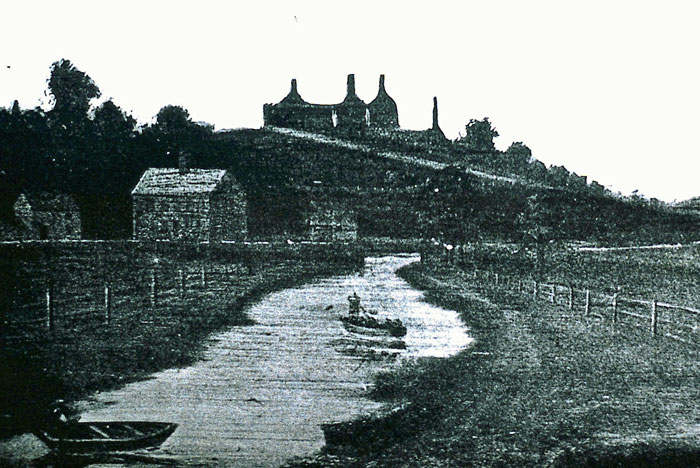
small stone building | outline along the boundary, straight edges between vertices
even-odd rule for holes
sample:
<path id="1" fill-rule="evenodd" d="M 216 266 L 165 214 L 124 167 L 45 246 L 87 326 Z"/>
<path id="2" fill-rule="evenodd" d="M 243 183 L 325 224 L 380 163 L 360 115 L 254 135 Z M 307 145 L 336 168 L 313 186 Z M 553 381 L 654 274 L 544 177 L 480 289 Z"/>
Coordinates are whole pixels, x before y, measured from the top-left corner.
<path id="1" fill-rule="evenodd" d="M 247 204 L 245 194 L 233 177 L 224 170 L 187 169 L 181 160 L 180 168 L 150 168 L 145 172 L 132 192 L 133 204 L 133 237 L 138 240 L 176 240 L 198 242 L 219 242 L 225 240 L 244 240 L 247 234 Z"/>
<path id="2" fill-rule="evenodd" d="M 307 220 L 310 240 L 315 241 L 353 241 L 357 239 L 357 234 L 358 226 L 356 213 L 347 204 L 334 200 L 325 199 L 311 201 Z"/>
<path id="3" fill-rule="evenodd" d="M 38 193 L 21 193 L 14 204 L 14 213 L 20 229 L 20 237 L 27 239 L 44 240 L 75 239 L 81 239 L 81 220 L 78 207 L 71 195 L 56 193 L 42 192 Z"/>

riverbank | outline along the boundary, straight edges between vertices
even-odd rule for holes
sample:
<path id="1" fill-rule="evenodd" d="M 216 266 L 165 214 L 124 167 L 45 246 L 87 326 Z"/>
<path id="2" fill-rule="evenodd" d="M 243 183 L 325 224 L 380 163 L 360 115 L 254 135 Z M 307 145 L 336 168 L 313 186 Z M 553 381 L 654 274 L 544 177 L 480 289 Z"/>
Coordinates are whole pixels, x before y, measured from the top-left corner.
<path id="1" fill-rule="evenodd" d="M 111 243 L 6 245 L 1 252 L 12 275 L 6 279 L 3 297 L 6 325 L 0 337 L 0 414 L 8 414 L 0 430 L 6 435 L 27 430 L 36 425 L 48 403 L 58 398 L 72 401 L 96 391 L 112 389 L 147 377 L 158 370 L 189 365 L 198 360 L 206 337 L 218 330 L 251 323 L 245 312 L 247 305 L 269 292 L 300 284 L 314 278 L 352 271 L 361 265 L 361 256 L 356 263 L 351 255 L 333 254 L 330 247 L 305 246 L 298 248 L 267 246 L 211 248 L 207 246 L 164 244 L 149 246 L 126 242 Z M 47 290 L 53 295 L 50 321 L 44 295 Z M 110 308 L 105 307 L 105 284 L 109 284 Z"/>
<path id="2" fill-rule="evenodd" d="M 425 290 L 427 301 L 459 312 L 476 341 L 470 348 L 451 358 L 422 360 L 378 377 L 374 397 L 399 410 L 382 419 L 361 421 L 368 430 L 375 428 L 371 444 L 327 446 L 319 457 L 290 463 L 290 467 L 363 466 L 410 467 L 517 466 L 524 467 L 623 466 L 676 467 L 700 465 L 700 410 L 697 406 L 700 390 L 696 384 L 700 375 L 697 350 L 669 340 L 652 339 L 645 331 L 621 328 L 595 318 L 587 318 L 564 307 L 531 302 L 529 297 L 498 289 L 485 290 L 467 282 L 459 271 L 440 265 L 410 265 L 399 272 L 412 286 Z"/>

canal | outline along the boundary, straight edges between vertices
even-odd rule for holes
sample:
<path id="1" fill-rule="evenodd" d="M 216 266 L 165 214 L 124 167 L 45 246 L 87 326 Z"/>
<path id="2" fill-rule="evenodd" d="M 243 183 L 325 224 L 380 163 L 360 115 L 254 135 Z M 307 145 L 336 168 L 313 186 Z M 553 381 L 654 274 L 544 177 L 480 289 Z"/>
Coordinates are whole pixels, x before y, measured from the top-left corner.
<path id="1" fill-rule="evenodd" d="M 148 380 L 130 384 L 121 389 L 97 394 L 79 404 L 85 421 L 126 420 L 151 420 L 177 422 L 179 429 L 158 449 L 148 454 L 175 460 L 178 464 L 195 466 L 268 467 L 277 465 L 292 457 L 310 454 L 324 446 L 324 439 L 320 424 L 350 419 L 378 409 L 378 404 L 366 398 L 374 374 L 420 356 L 449 356 L 468 345 L 472 339 L 455 312 L 434 307 L 422 301 L 422 295 L 397 276 L 396 269 L 420 259 L 407 255 L 366 259 L 363 271 L 352 275 L 333 277 L 268 295 L 247 310 L 255 325 L 235 327 L 211 337 L 201 361 L 190 367 L 159 372 Z M 379 317 L 400 318 L 408 328 L 404 349 L 395 349 L 396 339 L 359 335 L 346 331 L 338 318 L 347 313 L 347 297 L 356 291 L 365 309 L 376 311 Z"/>

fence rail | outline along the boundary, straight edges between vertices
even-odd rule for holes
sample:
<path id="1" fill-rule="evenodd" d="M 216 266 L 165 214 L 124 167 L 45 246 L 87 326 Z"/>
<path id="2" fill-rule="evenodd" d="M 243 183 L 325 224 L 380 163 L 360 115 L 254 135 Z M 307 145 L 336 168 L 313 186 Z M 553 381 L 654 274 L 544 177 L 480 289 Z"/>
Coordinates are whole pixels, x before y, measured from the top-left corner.
<path id="1" fill-rule="evenodd" d="M 239 265 L 225 266 L 215 264 L 210 267 L 182 268 L 169 269 L 156 268 L 142 272 L 141 277 L 127 283 L 122 280 L 105 281 L 101 286 L 97 283 L 64 285 L 60 288 L 55 285 L 36 282 L 31 295 L 27 294 L 11 303 L 4 317 L 0 317 L 0 336 L 5 342 L 30 341 L 42 336 L 49 337 L 55 332 L 76 332 L 108 328 L 116 322 L 133 320 L 149 322 L 161 315 L 160 306 L 183 304 L 192 293 L 210 292 L 215 293 L 237 286 L 241 286 L 243 281 L 252 275 Z"/>
<path id="2" fill-rule="evenodd" d="M 536 299 L 545 299 L 550 303 L 563 305 L 571 309 L 583 308 L 585 315 L 610 320 L 615 324 L 623 320 L 628 324 L 648 329 L 652 336 L 662 336 L 688 344 L 700 345 L 700 309 L 684 305 L 660 302 L 655 299 L 644 299 L 623 296 L 619 288 L 610 288 L 617 292 L 611 294 L 560 282 L 541 282 L 484 270 L 475 269 L 464 275 L 475 281 L 489 286 L 500 287 L 510 287 L 520 293 L 527 294 Z M 645 308 L 648 312 L 644 313 Z"/>

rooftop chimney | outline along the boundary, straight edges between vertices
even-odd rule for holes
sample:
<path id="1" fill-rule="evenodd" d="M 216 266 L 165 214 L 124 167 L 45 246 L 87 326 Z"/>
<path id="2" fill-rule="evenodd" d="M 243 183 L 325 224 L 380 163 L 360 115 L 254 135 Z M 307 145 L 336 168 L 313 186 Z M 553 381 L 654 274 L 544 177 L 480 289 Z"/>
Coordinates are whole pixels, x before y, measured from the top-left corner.
<path id="1" fill-rule="evenodd" d="M 347 95 L 355 95 L 355 83 L 354 74 L 349 74 L 347 78 Z"/>
<path id="2" fill-rule="evenodd" d="M 188 163 L 188 156 L 186 152 L 180 152 L 179 155 L 178 159 L 179 165 L 179 174 L 182 175 L 186 174 L 189 170 Z"/>
<path id="3" fill-rule="evenodd" d="M 381 74 L 379 78 L 379 90 L 385 92 L 385 75 L 383 74 Z"/>
<path id="4" fill-rule="evenodd" d="M 439 129 L 438 118 L 438 110 L 437 97 L 433 97 L 433 115 L 432 128 L 435 129 Z"/>
<path id="5" fill-rule="evenodd" d="M 291 78 L 291 88 L 290 92 L 295 93 L 297 93 L 297 80 L 293 78 L 292 80 Z"/>

